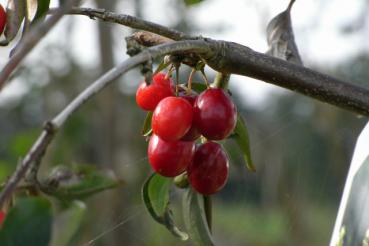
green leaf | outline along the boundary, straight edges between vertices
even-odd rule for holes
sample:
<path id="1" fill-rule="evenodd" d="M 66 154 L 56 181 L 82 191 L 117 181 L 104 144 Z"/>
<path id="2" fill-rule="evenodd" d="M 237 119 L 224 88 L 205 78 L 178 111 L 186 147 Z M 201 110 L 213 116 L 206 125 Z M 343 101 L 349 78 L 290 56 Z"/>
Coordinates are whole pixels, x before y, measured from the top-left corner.
<path id="1" fill-rule="evenodd" d="M 123 183 L 122 180 L 118 179 L 112 172 L 97 170 L 95 166 L 89 165 L 77 165 L 72 169 L 65 166 L 58 166 L 53 169 L 45 182 L 43 182 L 42 189 L 45 193 L 58 198 L 64 201 L 72 200 L 77 199 L 83 199 L 88 197 L 99 192 L 109 189 L 114 188 Z"/>
<path id="2" fill-rule="evenodd" d="M 86 206 L 83 202 L 79 201 L 73 201 L 69 206 L 58 214 L 55 218 L 53 225 L 53 232 L 51 241 L 50 246 L 61 246 L 70 245 L 71 240 L 78 230 L 84 216 L 86 212 Z"/>
<path id="3" fill-rule="evenodd" d="M 205 0 L 184 0 L 184 2 L 186 6 L 190 6 L 193 5 L 198 4 L 204 1 Z"/>
<path id="4" fill-rule="evenodd" d="M 205 84 L 194 82 L 192 82 L 192 90 L 197 91 L 195 92 L 200 93 L 207 89 L 207 86 Z"/>
<path id="5" fill-rule="evenodd" d="M 10 144 L 10 150 L 12 155 L 17 158 L 20 156 L 25 156 L 28 151 L 33 144 L 35 140 L 39 134 L 39 130 L 29 130 L 17 133 L 11 141 Z"/>
<path id="6" fill-rule="evenodd" d="M 2 184 L 6 183 L 5 182 L 9 177 L 11 175 L 14 168 L 14 166 L 12 162 L 10 161 L 0 160 L 0 183 Z M 2 189 L 1 187 L 0 190 Z"/>
<path id="7" fill-rule="evenodd" d="M 169 189 L 172 181 L 170 178 L 166 178 L 156 174 L 152 174 L 144 184 L 142 191 L 142 195 L 144 203 L 149 213 L 155 221 L 163 225 L 175 236 L 183 240 L 188 240 L 188 235 L 177 228 L 174 223 L 172 217 L 172 213 L 169 207 Z"/>
<path id="8" fill-rule="evenodd" d="M 151 112 L 148 112 L 146 118 L 145 118 L 141 133 L 144 136 L 149 136 L 151 133 L 152 132 L 151 125 L 152 118 L 153 112 L 149 111 Z"/>
<path id="9" fill-rule="evenodd" d="M 185 191 L 183 199 L 183 211 L 184 221 L 190 238 L 194 243 L 194 244 L 203 246 L 214 245 L 214 243 L 212 239 L 211 234 L 206 221 L 204 208 L 203 206 L 204 202 L 203 197 L 196 192 L 190 188 Z"/>
<path id="10" fill-rule="evenodd" d="M 52 216 L 51 204 L 47 199 L 39 197 L 37 198 L 33 197 L 31 198 L 22 198 L 18 200 L 13 208 L 9 212 L 6 218 L 1 231 L 0 232 L 0 241 L 2 246 L 20 246 L 24 245 L 31 246 L 44 246 L 48 245 L 51 236 Z"/>
<path id="11" fill-rule="evenodd" d="M 252 160 L 250 147 L 248 131 L 245 123 L 242 117 L 243 116 L 238 115 L 237 119 L 237 123 L 235 128 L 233 137 L 236 141 L 236 142 L 243 153 L 243 156 L 247 167 L 249 171 L 255 172 L 256 170 Z"/>
<path id="12" fill-rule="evenodd" d="M 50 0 L 37 0 L 37 10 L 31 24 L 32 24 L 39 20 L 44 18 L 49 10 Z M 34 1 L 36 0 L 31 0 Z"/>

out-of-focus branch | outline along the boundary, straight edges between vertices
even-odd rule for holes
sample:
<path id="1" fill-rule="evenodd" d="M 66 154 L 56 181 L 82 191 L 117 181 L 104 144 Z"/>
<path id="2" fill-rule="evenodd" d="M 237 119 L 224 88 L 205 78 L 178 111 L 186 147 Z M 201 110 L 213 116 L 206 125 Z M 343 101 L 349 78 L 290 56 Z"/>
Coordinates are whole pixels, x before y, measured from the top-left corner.
<path id="1" fill-rule="evenodd" d="M 78 0 L 69 0 L 59 8 L 55 12 L 52 16 L 45 21 L 37 23 L 34 27 L 29 30 L 22 39 L 17 47 L 16 51 L 7 63 L 3 68 L 0 73 L 0 91 L 1 91 L 10 75 L 14 71 L 24 58 L 38 43 L 55 25 L 61 18 L 65 14 L 69 11 L 74 4 L 78 2 Z"/>
<path id="2" fill-rule="evenodd" d="M 70 103 L 53 119 L 47 122 L 41 134 L 19 165 L 16 170 L 6 184 L 0 196 L 0 207 L 2 207 L 5 201 L 10 197 L 20 180 L 25 176 L 27 172 L 35 163 L 39 164 L 49 145 L 53 139 L 57 131 L 73 113 L 90 99 L 113 81 L 119 76 L 136 66 L 144 62 L 166 54 L 181 51 L 190 51 L 204 54 L 211 55 L 210 47 L 206 42 L 198 40 L 192 40 L 190 41 L 181 41 L 153 47 L 146 50 L 133 57 L 130 58 L 110 70 L 94 82 L 82 92 Z"/>

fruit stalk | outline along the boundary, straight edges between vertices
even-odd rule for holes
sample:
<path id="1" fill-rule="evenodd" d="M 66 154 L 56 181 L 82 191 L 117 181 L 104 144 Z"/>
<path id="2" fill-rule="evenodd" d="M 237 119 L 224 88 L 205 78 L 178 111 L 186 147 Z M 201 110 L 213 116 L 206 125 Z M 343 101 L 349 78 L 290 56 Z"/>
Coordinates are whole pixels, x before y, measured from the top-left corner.
<path id="1" fill-rule="evenodd" d="M 213 85 L 216 88 L 220 88 L 227 91 L 229 82 L 230 76 L 230 74 L 226 74 L 218 72 L 214 80 Z"/>

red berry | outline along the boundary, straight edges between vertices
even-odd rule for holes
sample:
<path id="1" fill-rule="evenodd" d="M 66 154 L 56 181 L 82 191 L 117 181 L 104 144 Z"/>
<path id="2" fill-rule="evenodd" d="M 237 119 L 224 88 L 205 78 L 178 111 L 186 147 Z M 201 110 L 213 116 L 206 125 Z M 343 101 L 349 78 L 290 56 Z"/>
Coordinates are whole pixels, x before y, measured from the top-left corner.
<path id="1" fill-rule="evenodd" d="M 200 137 L 201 136 L 200 132 L 196 126 L 192 123 L 191 127 L 188 131 L 181 139 L 183 141 L 194 141 Z M 181 97 L 185 99 L 193 106 L 195 101 L 197 97 L 197 95 L 182 95 Z"/>
<path id="2" fill-rule="evenodd" d="M 173 83 L 170 77 L 166 77 L 168 76 L 164 73 L 158 73 L 153 76 L 153 82 L 157 84 L 157 85 L 166 86 L 166 87 L 170 86 L 171 90 L 175 91 L 174 90 L 175 88 Z"/>
<path id="3" fill-rule="evenodd" d="M 6 213 L 5 212 L 0 210 L 0 227 L 2 225 L 5 219 L 6 215 Z"/>
<path id="4" fill-rule="evenodd" d="M 206 90 L 199 95 L 195 102 L 194 107 L 194 122 L 196 126 L 200 131 L 203 136 L 211 140 L 220 140 L 224 139 L 230 135 L 234 129 L 236 124 L 237 117 L 237 113 L 236 108 L 234 104 L 231 99 L 227 96 L 223 90 L 218 88 L 212 88 Z"/>
<path id="5" fill-rule="evenodd" d="M 193 159 L 195 148 L 194 142 L 185 141 L 181 141 L 169 142 L 163 140 L 156 135 L 153 135 L 150 139 L 148 149 L 148 155 L 149 161 L 153 170 L 163 176 L 170 177 L 174 177 L 184 172 Z"/>
<path id="6" fill-rule="evenodd" d="M 145 81 L 141 83 L 136 92 L 136 101 L 139 106 L 143 109 L 149 111 L 153 111 L 161 100 L 167 97 L 174 95 L 174 87 L 172 82 L 170 78 L 166 79 L 165 78 L 166 75 L 162 73 L 159 73 L 155 75 L 154 74 L 152 83 L 149 86 Z"/>
<path id="7" fill-rule="evenodd" d="M 182 98 L 176 97 L 167 97 L 160 102 L 157 106 L 153 114 L 152 119 L 152 126 L 153 132 L 161 138 L 166 141 L 174 141 L 178 140 L 185 135 L 190 128 L 192 123 L 193 117 L 193 108 L 188 101 Z"/>
<path id="8" fill-rule="evenodd" d="M 226 182 L 228 175 L 228 158 L 225 152 L 219 144 L 211 141 L 205 143 L 197 148 L 194 156 L 193 161 L 187 169 L 189 181 L 192 187 L 198 192 L 202 194 L 207 195 L 213 194 L 217 192 L 222 189 Z"/>
<path id="9" fill-rule="evenodd" d="M 1 35 L 4 29 L 6 22 L 6 13 L 4 9 L 0 3 L 0 35 Z"/>

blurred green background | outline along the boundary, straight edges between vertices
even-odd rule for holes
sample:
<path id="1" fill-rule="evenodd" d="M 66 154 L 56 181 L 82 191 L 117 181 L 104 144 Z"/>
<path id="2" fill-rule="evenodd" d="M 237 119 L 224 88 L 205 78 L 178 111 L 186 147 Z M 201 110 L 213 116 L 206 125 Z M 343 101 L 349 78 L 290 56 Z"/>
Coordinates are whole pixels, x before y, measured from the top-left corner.
<path id="1" fill-rule="evenodd" d="M 260 82 L 248 83 L 245 78 L 236 77 L 236 82 L 231 81 L 231 90 L 239 111 L 247 122 L 250 134 L 252 152 L 257 172 L 252 174 L 246 170 L 241 154 L 232 140 L 223 141 L 231 157 L 230 178 L 224 189 L 214 197 L 213 226 L 215 242 L 219 245 L 328 245 L 355 141 L 366 120 L 348 112 L 287 91 L 269 89 L 261 101 L 252 102 L 243 91 Z M 82 225 L 74 240 L 74 245 L 189 245 L 178 240 L 150 218 L 143 205 L 140 194 L 141 186 L 151 172 L 146 155 L 147 142 L 140 135 L 141 125 L 146 115 L 135 104 L 134 91 L 141 78 L 139 71 L 135 70 L 124 76 L 97 96 L 75 114 L 61 130 L 44 159 L 41 174 L 45 176 L 53 166 L 61 164 L 66 165 L 91 164 L 101 168 L 111 169 L 126 182 L 122 187 L 98 194 L 86 200 L 88 209 Z M 129 29 L 110 24 L 90 21 L 97 28 L 95 32 L 85 34 L 95 41 L 98 58 L 87 67 L 72 50 L 74 38 L 66 36 L 66 41 L 45 43 L 40 50 L 14 74 L 12 83 L 19 83 L 24 92 L 0 103 L 0 181 L 4 181 L 15 168 L 19 158 L 25 154 L 40 132 L 43 122 L 57 114 L 62 108 L 92 81 L 115 64 L 126 57 L 124 36 L 129 34 Z M 160 10 L 152 14 L 143 0 L 96 1 L 96 6 L 125 13 L 124 5 L 133 15 L 155 20 L 154 14 L 160 19 L 163 15 L 174 16 L 176 21 L 166 24 L 187 32 L 221 34 L 227 27 L 217 26 L 205 27 L 192 21 L 195 10 L 217 0 L 206 0 L 194 6 L 186 6 L 182 0 L 170 1 L 161 1 Z M 360 52 L 346 58 L 337 64 L 321 65 L 309 59 L 307 66 L 356 83 L 364 83 L 368 81 L 369 54 Z M 342 36 L 363 32 L 358 25 L 362 12 L 357 12 L 358 23 L 347 21 L 341 31 Z M 171 194 L 176 219 L 181 222 L 181 191 L 174 188 Z M 62 23 L 68 27 L 73 27 L 80 17 L 72 17 Z M 190 71 L 184 66 L 179 76 L 185 82 Z M 261 8 L 255 8 L 261 17 L 270 19 L 271 15 L 265 15 Z M 256 1 L 245 1 L 252 7 L 258 5 Z M 288 3 L 280 0 L 281 11 Z M 209 70 L 208 77 L 212 78 L 215 74 Z M 86 1 L 87 7 L 95 4 L 90 1 Z M 302 49 L 302 58 L 309 51 Z M 310 27 L 304 27 L 303 32 L 308 32 Z"/>

